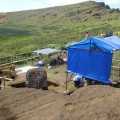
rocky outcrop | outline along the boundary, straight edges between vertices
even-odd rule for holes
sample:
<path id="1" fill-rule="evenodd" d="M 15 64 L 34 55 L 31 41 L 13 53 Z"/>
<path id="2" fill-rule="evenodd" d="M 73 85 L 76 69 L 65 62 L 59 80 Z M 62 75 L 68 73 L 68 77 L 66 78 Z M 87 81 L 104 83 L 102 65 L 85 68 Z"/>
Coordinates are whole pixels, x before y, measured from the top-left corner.
<path id="1" fill-rule="evenodd" d="M 99 6 L 101 7 L 105 6 L 105 3 L 103 2 L 99 2 Z"/>
<path id="2" fill-rule="evenodd" d="M 120 10 L 118 9 L 111 9 L 110 8 L 109 13 L 112 13 L 117 12 L 115 13 L 120 12 Z"/>
<path id="3" fill-rule="evenodd" d="M 6 17 L 5 13 L 0 13 L 0 24 L 2 24 L 6 21 Z"/>

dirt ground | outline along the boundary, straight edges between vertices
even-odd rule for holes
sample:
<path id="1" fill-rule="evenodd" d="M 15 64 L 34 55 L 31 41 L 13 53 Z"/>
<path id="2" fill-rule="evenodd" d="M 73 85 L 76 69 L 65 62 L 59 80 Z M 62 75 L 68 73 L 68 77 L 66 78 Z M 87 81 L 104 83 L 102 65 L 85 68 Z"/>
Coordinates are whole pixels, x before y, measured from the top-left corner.
<path id="1" fill-rule="evenodd" d="M 92 86 L 86 86 L 79 89 L 74 92 L 70 95 L 64 95 L 63 93 L 59 93 L 51 91 L 44 91 L 40 89 L 17 88 L 13 88 L 5 89 L 0 91 L 0 120 L 120 120 L 120 89 L 111 87 L 109 86 L 101 86 L 94 85 Z"/>
<path id="2" fill-rule="evenodd" d="M 44 90 L 39 89 L 25 88 L 24 87 L 18 88 L 8 88 L 0 90 L 0 120 L 120 120 L 120 90 L 119 88 L 115 88 L 107 85 L 97 85 L 85 86 L 78 89 L 69 95 L 65 95 L 63 92 L 65 89 L 64 85 L 65 87 L 66 72 L 65 74 L 66 65 L 62 65 L 60 66 L 56 66 L 50 69 L 44 68 L 47 70 L 48 76 L 48 80 L 54 81 L 55 82 L 61 86 L 56 87 L 50 86 L 49 85 L 49 90 L 44 91 Z M 17 80 L 14 81 L 14 83 L 17 83 L 25 81 L 25 79 L 26 73 L 18 75 Z"/>

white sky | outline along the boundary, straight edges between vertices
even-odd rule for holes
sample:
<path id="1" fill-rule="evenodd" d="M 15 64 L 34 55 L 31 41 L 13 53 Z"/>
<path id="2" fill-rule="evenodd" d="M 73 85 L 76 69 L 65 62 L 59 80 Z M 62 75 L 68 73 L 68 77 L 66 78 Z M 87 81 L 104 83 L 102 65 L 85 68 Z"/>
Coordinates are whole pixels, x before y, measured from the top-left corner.
<path id="1" fill-rule="evenodd" d="M 43 8 L 56 6 L 67 5 L 71 4 L 78 3 L 85 1 L 89 1 L 87 0 L 0 0 L 0 12 L 4 12 L 19 11 L 25 10 L 38 9 Z M 95 0 L 93 1 L 100 2 L 106 2 L 104 3 L 108 5 L 112 8 L 120 8 L 120 0 Z"/>

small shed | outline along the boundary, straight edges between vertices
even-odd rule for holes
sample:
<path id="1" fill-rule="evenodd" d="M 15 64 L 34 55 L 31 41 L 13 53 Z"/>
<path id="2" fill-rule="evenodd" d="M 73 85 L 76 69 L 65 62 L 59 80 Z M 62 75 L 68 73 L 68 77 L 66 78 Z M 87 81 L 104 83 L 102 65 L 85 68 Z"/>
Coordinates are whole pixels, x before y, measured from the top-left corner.
<path id="1" fill-rule="evenodd" d="M 86 78 L 92 79 L 96 81 L 102 82 L 108 84 L 110 84 L 111 83 L 110 79 L 111 67 L 112 63 L 113 51 L 118 50 L 120 50 L 120 38 L 116 36 L 111 36 L 113 37 L 100 38 L 90 37 L 80 42 L 77 42 L 68 46 L 68 60 L 67 73 L 78 74 Z"/>

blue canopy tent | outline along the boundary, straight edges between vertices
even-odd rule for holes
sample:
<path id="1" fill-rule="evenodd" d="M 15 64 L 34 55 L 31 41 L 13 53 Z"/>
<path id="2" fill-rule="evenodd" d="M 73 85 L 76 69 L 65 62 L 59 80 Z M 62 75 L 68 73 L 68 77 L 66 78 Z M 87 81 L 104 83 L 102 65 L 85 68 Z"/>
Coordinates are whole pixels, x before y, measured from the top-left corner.
<path id="1" fill-rule="evenodd" d="M 80 42 L 77 42 L 68 46 L 68 60 L 67 73 L 79 74 L 80 75 L 86 78 L 88 78 L 108 84 L 110 84 L 111 83 L 110 78 L 111 69 L 112 59 L 113 51 L 116 50 L 120 50 L 120 38 L 116 36 L 111 36 L 113 37 L 101 38 L 90 37 Z M 66 76 L 66 80 L 67 82 L 67 78 Z"/>

